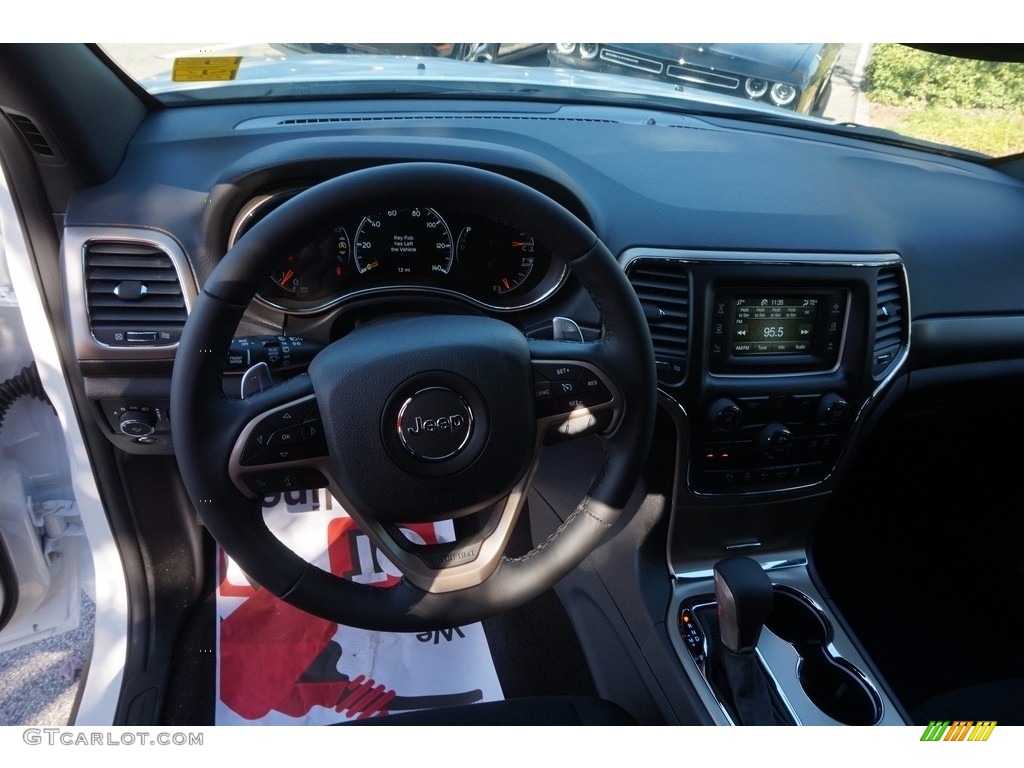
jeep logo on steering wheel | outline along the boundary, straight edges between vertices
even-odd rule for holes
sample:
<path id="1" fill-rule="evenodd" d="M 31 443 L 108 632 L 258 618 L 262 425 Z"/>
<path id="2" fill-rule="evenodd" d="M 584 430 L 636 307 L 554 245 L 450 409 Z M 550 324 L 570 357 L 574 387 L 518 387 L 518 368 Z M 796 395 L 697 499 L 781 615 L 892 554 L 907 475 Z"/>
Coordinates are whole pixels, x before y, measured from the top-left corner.
<path id="1" fill-rule="evenodd" d="M 424 461 L 444 461 L 460 453 L 469 441 L 473 427 L 473 415 L 469 405 L 458 393 L 445 387 L 429 387 L 416 392 L 404 402 L 397 416 L 397 431 L 401 443 L 410 454 Z"/>

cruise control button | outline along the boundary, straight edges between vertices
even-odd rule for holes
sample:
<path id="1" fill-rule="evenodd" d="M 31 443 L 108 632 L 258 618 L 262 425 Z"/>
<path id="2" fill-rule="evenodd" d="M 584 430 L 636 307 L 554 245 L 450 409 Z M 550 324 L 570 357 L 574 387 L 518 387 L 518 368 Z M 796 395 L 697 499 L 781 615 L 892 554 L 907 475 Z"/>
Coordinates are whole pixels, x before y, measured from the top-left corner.
<path id="1" fill-rule="evenodd" d="M 574 381 L 578 379 L 583 371 L 583 367 L 575 364 L 551 363 L 534 363 L 533 366 L 534 373 L 549 381 L 564 380 L 570 380 Z"/>
<path id="2" fill-rule="evenodd" d="M 612 399 L 611 393 L 601 379 L 596 375 L 588 371 L 584 373 L 581 382 L 582 386 L 586 392 L 602 399 L 602 401 L 607 401 Z"/>
<path id="3" fill-rule="evenodd" d="M 576 393 L 580 388 L 577 381 L 554 381 L 550 383 L 556 396 L 565 397 Z"/>

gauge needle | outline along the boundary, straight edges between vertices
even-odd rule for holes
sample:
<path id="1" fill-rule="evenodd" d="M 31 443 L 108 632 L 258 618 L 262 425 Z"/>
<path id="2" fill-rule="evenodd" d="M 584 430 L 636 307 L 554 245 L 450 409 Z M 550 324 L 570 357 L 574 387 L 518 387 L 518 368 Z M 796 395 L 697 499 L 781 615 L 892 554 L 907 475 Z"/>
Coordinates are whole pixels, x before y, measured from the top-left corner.
<path id="1" fill-rule="evenodd" d="M 501 280 L 502 285 L 503 285 L 506 290 L 509 290 L 511 287 L 510 283 L 507 277 L 503 277 Z"/>
<path id="2" fill-rule="evenodd" d="M 280 284 L 283 286 L 287 284 L 294 276 L 295 273 L 294 270 L 289 270 L 281 277 Z"/>

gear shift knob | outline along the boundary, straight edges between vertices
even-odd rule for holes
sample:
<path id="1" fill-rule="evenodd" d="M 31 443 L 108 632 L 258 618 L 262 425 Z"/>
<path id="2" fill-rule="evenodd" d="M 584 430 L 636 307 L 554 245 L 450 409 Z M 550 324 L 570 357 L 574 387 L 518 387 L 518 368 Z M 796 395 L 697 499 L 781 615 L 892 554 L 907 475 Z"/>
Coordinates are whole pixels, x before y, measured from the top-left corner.
<path id="1" fill-rule="evenodd" d="M 732 652 L 743 653 L 754 651 L 762 628 L 772 611 L 773 589 L 770 579 L 758 563 L 748 557 L 732 557 L 719 561 L 714 567 L 714 583 L 722 644 Z"/>

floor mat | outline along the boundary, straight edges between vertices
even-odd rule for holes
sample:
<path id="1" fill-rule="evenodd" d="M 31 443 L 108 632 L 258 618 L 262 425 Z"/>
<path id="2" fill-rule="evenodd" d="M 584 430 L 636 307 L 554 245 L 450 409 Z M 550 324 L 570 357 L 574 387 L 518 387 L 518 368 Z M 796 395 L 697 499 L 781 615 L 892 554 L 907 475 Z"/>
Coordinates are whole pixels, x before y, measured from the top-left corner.
<path id="1" fill-rule="evenodd" d="M 476 624 L 423 633 L 382 633 L 347 627 L 306 614 L 252 584 L 231 559 L 220 553 L 217 598 L 217 686 L 215 720 L 217 725 L 327 724 L 397 712 L 503 699 L 503 695 L 482 626 Z M 328 493 L 322 490 L 282 494 L 264 500 L 266 523 L 291 549 L 322 568 L 360 583 L 385 588 L 398 580 L 397 570 L 372 544 Z M 450 522 L 410 526 L 409 535 L 426 543 L 451 541 L 453 534 Z"/>

